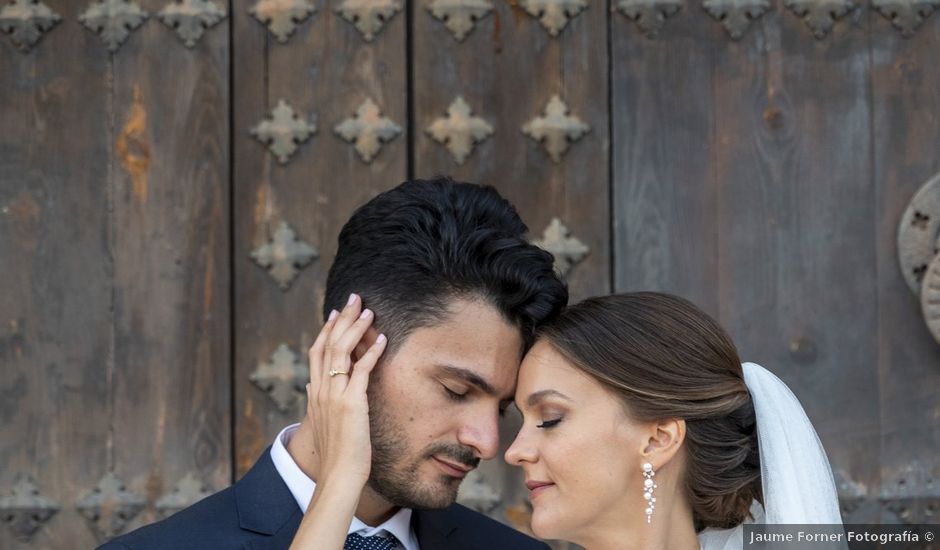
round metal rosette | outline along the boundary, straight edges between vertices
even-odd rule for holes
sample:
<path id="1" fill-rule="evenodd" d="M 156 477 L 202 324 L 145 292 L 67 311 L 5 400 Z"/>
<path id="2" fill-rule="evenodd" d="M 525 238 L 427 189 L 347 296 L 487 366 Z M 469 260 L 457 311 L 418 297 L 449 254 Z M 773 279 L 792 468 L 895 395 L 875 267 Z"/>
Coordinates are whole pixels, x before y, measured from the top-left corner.
<path id="1" fill-rule="evenodd" d="M 940 255 L 936 255 L 933 259 L 925 273 L 921 293 L 921 305 L 924 319 L 932 335 L 939 344 L 940 342 Z"/>
<path id="2" fill-rule="evenodd" d="M 902 216 L 898 231 L 898 245 L 899 261 L 903 276 L 910 290 L 916 295 L 920 295 L 923 280 L 929 266 L 938 253 L 937 244 L 940 233 L 940 173 L 925 183 L 915 195 Z"/>

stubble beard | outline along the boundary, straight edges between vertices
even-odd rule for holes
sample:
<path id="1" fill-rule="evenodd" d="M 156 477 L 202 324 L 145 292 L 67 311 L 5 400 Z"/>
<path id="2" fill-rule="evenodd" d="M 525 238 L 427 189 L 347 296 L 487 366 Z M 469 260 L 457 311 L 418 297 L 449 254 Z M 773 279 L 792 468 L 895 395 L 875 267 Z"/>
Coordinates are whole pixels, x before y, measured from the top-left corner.
<path id="1" fill-rule="evenodd" d="M 433 444 L 416 454 L 410 453 L 406 431 L 393 418 L 375 387 L 368 392 L 372 456 L 370 477 L 367 484 L 370 488 L 396 506 L 415 509 L 440 509 L 448 507 L 455 502 L 461 480 L 442 473 L 431 480 L 421 479 L 420 468 L 434 455 L 447 456 L 456 461 L 475 467 L 479 461 L 469 449 L 455 444 L 439 443 Z"/>

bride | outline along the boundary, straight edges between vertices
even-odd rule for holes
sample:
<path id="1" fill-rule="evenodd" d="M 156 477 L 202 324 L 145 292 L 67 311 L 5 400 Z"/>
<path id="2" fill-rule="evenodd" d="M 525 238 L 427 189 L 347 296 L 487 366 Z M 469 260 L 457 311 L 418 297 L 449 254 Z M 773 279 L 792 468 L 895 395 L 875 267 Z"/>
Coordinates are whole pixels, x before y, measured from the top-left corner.
<path id="1" fill-rule="evenodd" d="M 533 509 L 531 530 L 541 538 L 571 541 L 590 550 L 618 549 L 735 550 L 743 548 L 743 524 L 750 522 L 774 524 L 842 524 L 835 487 L 826 455 L 812 426 L 794 395 L 779 378 L 755 363 L 741 363 L 733 343 L 714 320 L 686 300 L 666 294 L 647 292 L 593 298 L 570 307 L 543 328 L 520 366 L 515 401 L 525 421 L 505 456 L 507 462 L 523 469 Z M 364 403 L 368 376 L 379 352 L 372 352 L 356 363 L 346 386 L 318 401 L 308 388 L 308 414 L 334 419 L 316 435 L 330 466 L 324 470 L 324 480 L 353 478 L 365 482 L 368 468 L 352 450 L 368 447 L 367 409 L 349 404 Z M 315 494 L 291 548 L 331 548 L 322 541 L 335 540 L 340 549 L 355 506 L 348 503 L 362 488 L 342 482 L 343 489 Z M 328 363 L 311 359 L 312 375 L 321 376 Z"/>

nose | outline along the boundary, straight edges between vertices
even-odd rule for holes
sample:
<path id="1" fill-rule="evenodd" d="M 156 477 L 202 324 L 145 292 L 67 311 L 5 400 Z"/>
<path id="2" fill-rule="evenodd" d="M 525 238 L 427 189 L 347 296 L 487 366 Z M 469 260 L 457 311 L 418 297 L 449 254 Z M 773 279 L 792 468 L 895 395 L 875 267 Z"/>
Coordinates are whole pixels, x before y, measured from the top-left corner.
<path id="1" fill-rule="evenodd" d="M 524 428 L 519 431 L 511 445 L 504 454 L 504 458 L 507 463 L 516 466 L 521 466 L 525 462 L 531 463 L 536 461 L 537 453 L 534 447 L 524 436 Z"/>
<path id="2" fill-rule="evenodd" d="M 479 415 L 463 425 L 458 432 L 457 438 L 460 444 L 474 448 L 481 459 L 486 460 L 494 458 L 498 452 L 499 442 L 498 409 L 496 413 L 492 414 Z"/>

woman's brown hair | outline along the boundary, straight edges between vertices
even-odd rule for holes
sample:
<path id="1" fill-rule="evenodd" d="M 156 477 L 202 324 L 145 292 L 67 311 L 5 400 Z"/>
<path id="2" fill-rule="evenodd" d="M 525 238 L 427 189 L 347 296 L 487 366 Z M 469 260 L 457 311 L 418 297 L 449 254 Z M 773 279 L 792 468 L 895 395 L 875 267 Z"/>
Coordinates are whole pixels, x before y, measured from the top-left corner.
<path id="1" fill-rule="evenodd" d="M 759 458 L 754 409 L 743 378 L 741 363 L 734 344 L 718 323 L 687 300 L 672 295 L 652 292 L 636 292 L 593 298 L 567 308 L 560 316 L 539 329 L 537 338 L 546 340 L 571 362 L 622 397 L 629 416 L 641 422 L 677 418 L 686 421 L 685 450 L 688 458 L 685 485 L 697 531 L 707 527 L 728 528 L 740 524 L 747 518 L 752 500 L 762 501 Z"/>

